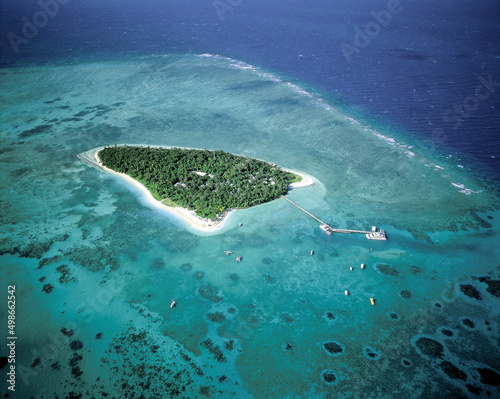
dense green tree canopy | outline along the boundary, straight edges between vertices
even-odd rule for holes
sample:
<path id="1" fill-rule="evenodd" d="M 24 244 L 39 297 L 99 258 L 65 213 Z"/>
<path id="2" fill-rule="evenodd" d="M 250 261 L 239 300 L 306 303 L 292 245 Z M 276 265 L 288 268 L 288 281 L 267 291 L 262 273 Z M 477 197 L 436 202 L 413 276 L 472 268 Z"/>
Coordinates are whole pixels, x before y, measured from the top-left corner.
<path id="1" fill-rule="evenodd" d="M 243 208 L 270 201 L 286 193 L 288 189 L 288 184 L 298 179 L 296 175 L 282 170 L 274 165 L 247 157 L 237 156 L 221 151 L 198 150 L 174 148 L 173 149 L 127 146 L 106 147 L 99 152 L 99 157 L 104 166 L 118 172 L 124 173 L 139 181 L 149 189 L 155 198 L 169 205 L 176 205 L 195 211 L 200 217 L 214 219 L 226 209 Z"/>

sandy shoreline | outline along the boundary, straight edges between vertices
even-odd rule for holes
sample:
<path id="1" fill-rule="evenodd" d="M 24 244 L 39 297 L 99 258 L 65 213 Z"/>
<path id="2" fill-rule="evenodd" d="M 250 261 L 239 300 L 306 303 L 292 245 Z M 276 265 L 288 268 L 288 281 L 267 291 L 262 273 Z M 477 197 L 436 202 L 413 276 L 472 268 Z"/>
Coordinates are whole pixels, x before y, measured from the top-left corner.
<path id="1" fill-rule="evenodd" d="M 227 210 L 222 217 L 214 221 L 201 218 L 196 213 L 185 208 L 167 206 L 154 198 L 149 190 L 142 184 L 136 180 L 125 174 L 114 171 L 104 166 L 100 160 L 98 153 L 106 147 L 100 147 L 85 152 L 78 155 L 78 158 L 90 165 L 123 178 L 140 190 L 147 202 L 156 208 L 173 213 L 179 217 L 193 228 L 203 232 L 213 232 L 223 227 L 234 210 Z M 290 189 L 305 187 L 316 183 L 313 177 L 291 170 L 282 168 L 282 170 L 293 173 L 302 177 L 301 181 L 289 185 Z M 174 148 L 172 147 L 157 147 L 160 148 Z"/>

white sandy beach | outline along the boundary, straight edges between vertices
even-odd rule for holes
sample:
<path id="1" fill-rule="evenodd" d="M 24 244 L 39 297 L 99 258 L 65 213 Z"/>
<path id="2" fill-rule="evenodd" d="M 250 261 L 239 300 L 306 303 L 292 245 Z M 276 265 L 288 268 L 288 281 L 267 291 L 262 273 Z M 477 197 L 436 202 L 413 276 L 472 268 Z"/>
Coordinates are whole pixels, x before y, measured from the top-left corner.
<path id="1" fill-rule="evenodd" d="M 202 232 L 213 232 L 223 227 L 234 210 L 227 210 L 222 218 L 214 221 L 201 218 L 196 213 L 185 208 L 167 206 L 154 198 L 149 190 L 142 184 L 136 180 L 125 174 L 114 171 L 104 166 L 99 158 L 99 152 L 105 148 L 104 146 L 79 154 L 79 158 L 92 166 L 97 167 L 108 172 L 119 176 L 139 189 L 143 194 L 147 202 L 156 208 L 170 212 L 178 216 L 192 227 L 192 228 Z M 289 185 L 290 189 L 305 187 L 315 184 L 315 180 L 312 176 L 306 175 L 302 173 L 287 169 L 282 170 L 293 173 L 302 177 L 301 181 Z M 173 148 L 171 147 L 159 147 L 162 148 Z"/>

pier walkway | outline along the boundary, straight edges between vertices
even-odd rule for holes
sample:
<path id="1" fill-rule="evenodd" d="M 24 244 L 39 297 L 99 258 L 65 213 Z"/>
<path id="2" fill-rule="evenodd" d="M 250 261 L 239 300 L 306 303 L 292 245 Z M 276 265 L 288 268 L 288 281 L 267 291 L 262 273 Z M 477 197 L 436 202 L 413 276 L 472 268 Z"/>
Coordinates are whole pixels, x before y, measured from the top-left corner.
<path id="1" fill-rule="evenodd" d="M 288 198 L 282 195 L 280 196 L 316 220 L 321 223 L 321 224 L 320 228 L 328 234 L 333 232 L 338 233 L 349 234 L 353 233 L 366 234 L 370 234 L 373 232 L 371 231 L 352 230 L 344 229 L 340 229 L 334 228 L 330 226 L 326 223 L 308 211 L 300 206 L 296 203 Z"/>

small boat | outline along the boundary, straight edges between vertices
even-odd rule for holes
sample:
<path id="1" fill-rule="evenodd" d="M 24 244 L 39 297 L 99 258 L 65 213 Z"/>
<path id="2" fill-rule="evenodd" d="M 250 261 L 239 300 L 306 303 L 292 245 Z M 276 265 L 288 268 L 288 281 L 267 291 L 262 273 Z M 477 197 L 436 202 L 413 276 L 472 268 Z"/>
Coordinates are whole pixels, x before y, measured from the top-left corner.
<path id="1" fill-rule="evenodd" d="M 371 305 L 375 305 L 375 301 L 374 298 L 370 298 Z"/>
<path id="2" fill-rule="evenodd" d="M 224 251 L 226 256 L 230 255 L 231 254 L 233 253 L 230 251 Z"/>
<path id="3" fill-rule="evenodd" d="M 176 305 L 177 304 L 175 300 L 172 298 L 172 301 L 170 305 L 170 308 L 174 308 Z"/>
<path id="4" fill-rule="evenodd" d="M 365 264 L 361 264 L 361 268 L 360 266 L 361 270 L 364 270 L 366 266 Z"/>
<path id="5" fill-rule="evenodd" d="M 351 265 L 350 270 L 351 271 L 353 271 L 353 267 Z"/>
<path id="6" fill-rule="evenodd" d="M 242 225 L 241 221 L 239 224 L 239 227 L 243 226 Z"/>
<path id="7" fill-rule="evenodd" d="M 311 250 L 310 254 L 311 256 L 314 255 L 314 250 Z"/>
<path id="8" fill-rule="evenodd" d="M 242 258 L 241 256 L 237 256 L 236 261 L 236 262 L 240 262 Z"/>
<path id="9" fill-rule="evenodd" d="M 322 224 L 321 226 L 320 224 L 320 229 L 324 231 L 327 235 L 332 235 L 332 233 L 329 228 L 326 224 Z"/>
<path id="10" fill-rule="evenodd" d="M 349 295 L 349 291 L 347 290 L 344 291 L 344 292 L 347 297 Z"/>

